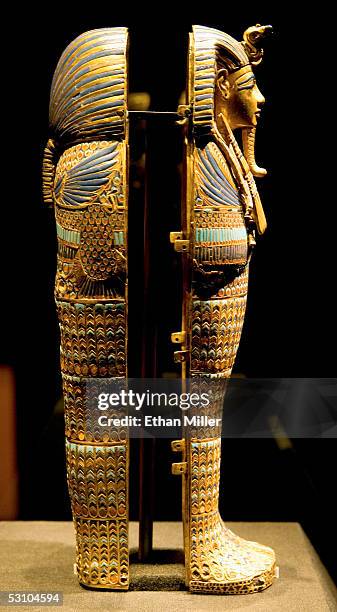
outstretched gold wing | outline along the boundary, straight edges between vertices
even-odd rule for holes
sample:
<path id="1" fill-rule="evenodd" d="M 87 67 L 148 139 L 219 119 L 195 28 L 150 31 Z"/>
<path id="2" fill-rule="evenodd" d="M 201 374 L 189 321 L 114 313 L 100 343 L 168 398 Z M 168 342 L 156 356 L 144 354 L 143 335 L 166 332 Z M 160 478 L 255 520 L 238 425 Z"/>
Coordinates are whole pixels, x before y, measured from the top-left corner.
<path id="1" fill-rule="evenodd" d="M 88 157 L 83 158 L 80 162 L 62 174 L 56 179 L 54 189 L 55 198 L 58 204 L 75 207 L 82 206 L 90 201 L 106 186 L 111 174 L 112 168 L 117 163 L 118 149 L 118 142 L 116 141 L 110 145 L 99 149 L 94 153 Z"/>

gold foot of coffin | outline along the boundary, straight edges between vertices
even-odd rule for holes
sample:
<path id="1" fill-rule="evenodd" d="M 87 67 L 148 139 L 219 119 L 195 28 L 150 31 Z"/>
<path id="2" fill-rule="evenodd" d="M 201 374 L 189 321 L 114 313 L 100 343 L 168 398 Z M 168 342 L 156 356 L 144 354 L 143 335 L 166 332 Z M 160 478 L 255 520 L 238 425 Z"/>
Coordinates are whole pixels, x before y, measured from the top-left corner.
<path id="1" fill-rule="evenodd" d="M 185 528 L 186 538 L 185 545 L 187 584 L 191 592 L 229 594 L 241 594 L 258 592 L 270 586 L 275 578 L 275 554 L 271 548 L 241 538 L 228 529 L 222 520 L 217 507 L 220 476 L 220 463 L 221 441 L 219 438 L 213 440 L 190 442 L 190 484 L 186 488 L 187 499 L 185 513 L 189 507 Z"/>

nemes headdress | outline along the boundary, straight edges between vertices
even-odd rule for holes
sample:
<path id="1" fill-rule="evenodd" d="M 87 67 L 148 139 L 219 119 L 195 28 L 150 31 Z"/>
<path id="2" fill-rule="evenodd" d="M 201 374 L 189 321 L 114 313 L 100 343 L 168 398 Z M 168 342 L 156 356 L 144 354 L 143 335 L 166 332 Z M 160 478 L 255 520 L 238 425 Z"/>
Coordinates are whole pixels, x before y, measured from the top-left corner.
<path id="1" fill-rule="evenodd" d="M 86 32 L 77 37 L 65 50 L 61 56 L 55 71 L 51 89 L 50 104 L 50 130 L 54 137 L 62 143 L 73 144 L 82 141 L 114 136 L 123 136 L 125 129 L 127 87 L 126 79 L 127 28 L 103 28 Z"/>
<path id="2" fill-rule="evenodd" d="M 194 76 L 191 93 L 194 101 L 193 118 L 195 126 L 200 126 L 205 132 L 212 127 L 214 119 L 214 92 L 216 76 L 219 64 L 226 68 L 230 73 L 249 65 L 256 66 L 262 61 L 263 51 L 261 47 L 261 40 L 267 32 L 272 30 L 272 26 L 262 26 L 258 24 L 247 29 L 244 33 L 242 42 L 238 41 L 229 35 L 216 29 L 200 26 L 194 26 L 192 35 L 191 48 L 194 48 Z"/>

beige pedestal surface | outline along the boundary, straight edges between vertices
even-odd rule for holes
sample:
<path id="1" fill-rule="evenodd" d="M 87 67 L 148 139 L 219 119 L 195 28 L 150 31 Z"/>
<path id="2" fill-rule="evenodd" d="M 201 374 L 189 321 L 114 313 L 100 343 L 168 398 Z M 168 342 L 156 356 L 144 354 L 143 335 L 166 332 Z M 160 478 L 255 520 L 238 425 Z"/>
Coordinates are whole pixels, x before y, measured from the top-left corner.
<path id="1" fill-rule="evenodd" d="M 63 607 L 8 606 L 7 610 L 59 610 L 66 611 L 89 610 L 109 611 L 113 610 L 141 612 L 145 611 L 174 612 L 182 610 L 198 611 L 229 610 L 233 612 L 240 610 L 267 612 L 280 611 L 284 612 L 337 611 L 337 600 L 336 589 L 299 524 L 295 523 L 227 523 L 230 528 L 247 539 L 258 541 L 274 548 L 281 576 L 270 588 L 261 593 L 237 596 L 215 595 L 197 595 L 188 593 L 184 585 L 184 573 L 182 543 L 182 524 L 174 522 L 157 522 L 154 526 L 154 563 L 147 565 L 137 563 L 138 523 L 130 523 L 131 567 L 131 586 L 129 592 L 111 592 L 85 589 L 78 585 L 73 569 L 75 557 L 74 533 L 72 522 L 6 521 L 0 523 L 0 591 L 63 591 Z"/>

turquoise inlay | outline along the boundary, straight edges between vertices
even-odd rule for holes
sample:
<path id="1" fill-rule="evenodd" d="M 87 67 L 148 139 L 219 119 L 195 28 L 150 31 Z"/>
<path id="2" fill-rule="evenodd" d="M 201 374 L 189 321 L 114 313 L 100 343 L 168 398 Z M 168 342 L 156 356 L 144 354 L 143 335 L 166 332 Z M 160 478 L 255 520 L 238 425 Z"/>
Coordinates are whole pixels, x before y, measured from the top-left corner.
<path id="1" fill-rule="evenodd" d="M 56 221 L 56 226 L 57 236 L 63 240 L 67 242 L 78 244 L 80 243 L 80 232 L 74 231 L 69 230 L 64 228 L 58 223 Z"/>
<path id="2" fill-rule="evenodd" d="M 116 245 L 120 245 L 124 244 L 124 234 L 122 231 L 116 232 L 118 231 L 114 232 L 114 241 Z"/>
<path id="3" fill-rule="evenodd" d="M 97 446 L 85 445 L 72 442 L 66 440 L 66 446 L 70 448 L 70 449 L 74 451 L 78 450 L 79 452 L 92 453 L 97 452 L 95 451 L 101 452 L 110 453 L 117 454 L 115 453 L 124 454 L 126 453 L 125 445 L 121 444 L 122 445 L 115 445 L 110 447 L 102 446 Z"/>
<path id="4" fill-rule="evenodd" d="M 85 310 L 85 304 L 77 303 L 73 304 L 75 305 L 75 309 L 78 310 Z"/>
<path id="5" fill-rule="evenodd" d="M 206 242 L 214 243 L 219 242 L 226 242 L 234 240 L 246 240 L 246 227 L 230 228 L 222 227 L 224 228 L 196 228 L 195 235 L 195 241 L 199 243 Z"/>

